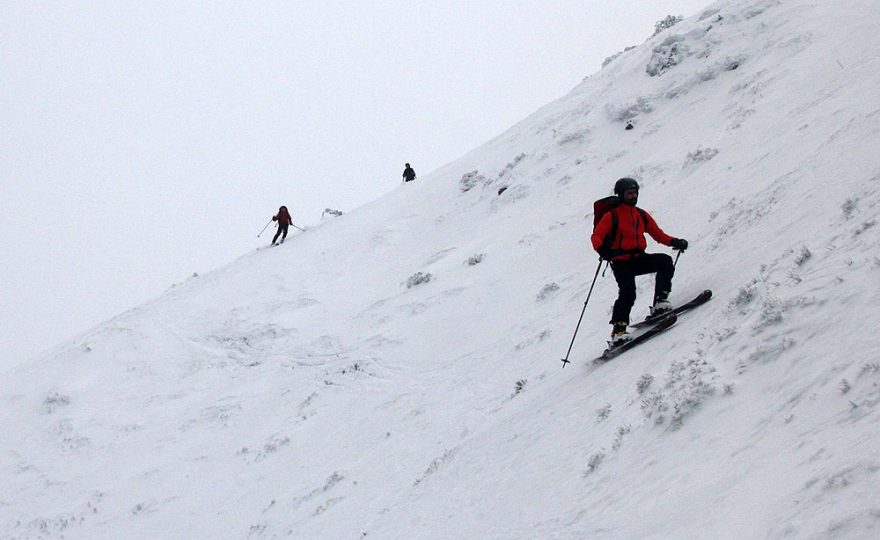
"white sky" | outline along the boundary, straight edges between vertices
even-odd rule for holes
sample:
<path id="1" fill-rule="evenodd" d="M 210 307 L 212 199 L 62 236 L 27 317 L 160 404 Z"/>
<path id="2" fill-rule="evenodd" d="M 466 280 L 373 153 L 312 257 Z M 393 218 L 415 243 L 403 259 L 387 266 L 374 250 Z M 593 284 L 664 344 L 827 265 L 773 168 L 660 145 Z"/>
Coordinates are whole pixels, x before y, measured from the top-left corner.
<path id="1" fill-rule="evenodd" d="M 508 1 L 357 1 L 329 2 L 4 2 L 0 7 L 0 294 L 0 368 L 8 367 L 153 296 L 195 272 L 204 273 L 269 240 L 255 236 L 281 203 L 288 205 L 298 226 L 316 222 L 325 206 L 348 211 L 396 187 L 407 160 L 421 176 L 460 156 L 569 90 L 600 67 L 604 57 L 649 38 L 655 22 L 668 14 L 691 15 L 710 3 L 706 0 Z"/>

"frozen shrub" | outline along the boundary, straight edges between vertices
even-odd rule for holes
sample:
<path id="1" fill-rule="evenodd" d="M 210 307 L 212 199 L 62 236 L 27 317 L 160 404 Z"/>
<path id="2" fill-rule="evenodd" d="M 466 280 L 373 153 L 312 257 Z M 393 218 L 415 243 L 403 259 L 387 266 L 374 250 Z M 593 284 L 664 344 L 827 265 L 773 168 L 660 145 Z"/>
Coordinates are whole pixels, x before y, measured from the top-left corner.
<path id="1" fill-rule="evenodd" d="M 857 236 L 861 234 L 875 226 L 877 222 L 873 219 L 862 223 L 858 229 L 854 231 L 853 236 Z"/>
<path id="2" fill-rule="evenodd" d="M 642 113 L 648 113 L 652 112 L 654 108 L 651 102 L 648 98 L 643 96 L 638 98 L 633 102 L 625 104 L 621 106 L 614 106 L 610 104 L 606 105 L 605 110 L 611 120 L 617 122 L 628 122 L 635 118 Z"/>
<path id="3" fill-rule="evenodd" d="M 606 405 L 596 411 L 596 423 L 600 423 L 607 419 L 610 415 L 612 406 L 610 404 L 606 404 Z"/>
<path id="4" fill-rule="evenodd" d="M 574 142 L 579 142 L 583 140 L 590 132 L 590 128 L 585 128 L 580 130 L 572 132 L 566 134 L 561 137 L 558 143 L 559 145 L 563 145 Z"/>
<path id="5" fill-rule="evenodd" d="M 478 170 L 474 170 L 464 174 L 460 179 L 459 184 L 461 192 L 466 192 L 481 183 L 486 183 L 486 178 L 478 173 Z"/>
<path id="6" fill-rule="evenodd" d="M 409 277 L 406 284 L 408 289 L 421 284 L 429 282 L 432 278 L 432 274 L 428 273 L 417 272 Z"/>
<path id="7" fill-rule="evenodd" d="M 48 413 L 53 413 L 57 407 L 65 406 L 70 404 L 70 399 L 68 396 L 61 394 L 57 392 L 53 392 L 45 398 L 44 403 L 45 408 Z"/>
<path id="8" fill-rule="evenodd" d="M 645 372 L 636 383 L 636 388 L 638 393 L 642 394 L 649 388 L 652 383 L 654 379 L 653 375 Z"/>
<path id="9" fill-rule="evenodd" d="M 476 254 L 470 257 L 465 263 L 469 266 L 474 266 L 482 262 L 485 256 L 485 254 L 481 253 L 480 254 Z"/>
<path id="10" fill-rule="evenodd" d="M 871 363 L 866 363 L 862 368 L 860 372 L 860 376 L 875 373 L 880 373 L 880 362 L 875 362 Z"/>
<path id="11" fill-rule="evenodd" d="M 544 300 L 556 292 L 560 289 L 559 285 L 554 282 L 545 285 L 539 293 L 538 292 L 537 299 L 540 301 Z"/>
<path id="12" fill-rule="evenodd" d="M 364 370 L 360 363 L 356 362 L 355 363 L 346 368 L 343 368 L 341 372 L 343 374 L 358 372 L 363 372 Z"/>
<path id="13" fill-rule="evenodd" d="M 530 190 L 528 186 L 521 184 L 517 184 L 511 186 L 505 185 L 500 191 L 499 195 L 503 194 L 503 196 L 499 196 L 493 199 L 490 206 L 491 211 L 494 212 L 507 205 L 514 204 L 523 199 L 529 196 Z"/>
<path id="14" fill-rule="evenodd" d="M 598 467 L 604 457 L 604 453 L 600 452 L 596 452 L 588 459 L 587 469 L 585 473 L 585 476 L 590 474 L 594 472 Z"/>
<path id="15" fill-rule="evenodd" d="M 730 302 L 731 307 L 743 307 L 751 303 L 756 298 L 757 294 L 756 286 L 757 282 L 753 280 L 753 281 L 742 287 L 740 289 L 735 297 Z"/>
<path id="16" fill-rule="evenodd" d="M 273 435 L 263 446 L 262 450 L 254 457 L 255 461 L 261 461 L 269 457 L 269 455 L 278 451 L 282 448 L 290 444 L 291 439 L 286 436 L 282 437 L 278 435 Z"/>
<path id="17" fill-rule="evenodd" d="M 509 163 L 499 172 L 498 177 L 500 178 L 508 174 L 526 157 L 526 153 L 521 153 L 514 158 L 514 160 Z"/>
<path id="18" fill-rule="evenodd" d="M 457 447 L 452 449 L 445 449 L 443 455 L 433 461 L 422 475 L 421 477 L 414 482 L 413 486 L 416 486 L 424 482 L 442 466 L 450 461 L 458 451 Z"/>
<path id="19" fill-rule="evenodd" d="M 718 150 L 713 148 L 698 148 L 696 151 L 688 153 L 683 167 L 686 168 L 713 159 L 718 154 Z"/>
<path id="20" fill-rule="evenodd" d="M 621 447 L 623 437 L 631 431 L 631 425 L 624 425 L 617 428 L 614 441 L 612 443 L 612 449 L 616 451 Z"/>
<path id="21" fill-rule="evenodd" d="M 781 322 L 783 318 L 783 303 L 776 298 L 768 298 L 763 303 L 760 315 L 760 322 L 756 329 L 756 330 L 760 330 L 764 328 Z"/>
<path id="22" fill-rule="evenodd" d="M 715 393 L 715 388 L 711 381 L 715 367 L 698 357 L 683 361 L 673 362 L 669 369 L 666 382 L 660 390 L 653 392 L 641 400 L 641 410 L 647 419 L 653 419 L 655 424 L 663 424 L 669 415 L 670 425 L 673 429 L 680 427 L 685 417 L 695 411 L 702 402 Z"/>
<path id="23" fill-rule="evenodd" d="M 722 67 L 724 71 L 730 71 L 738 69 L 745 60 L 745 56 L 738 56 L 731 58 L 726 58 L 722 63 Z"/>
<path id="24" fill-rule="evenodd" d="M 797 266 L 802 266 L 811 258 L 812 254 L 808 248 L 804 246 L 801 250 L 799 254 L 794 261 Z"/>
<path id="25" fill-rule="evenodd" d="M 527 379 L 521 379 L 516 381 L 515 385 L 515 389 L 512 397 L 517 395 L 521 393 L 528 382 Z"/>
<path id="26" fill-rule="evenodd" d="M 660 391 L 655 391 L 642 399 L 640 406 L 641 409 L 646 418 L 650 419 L 656 415 L 660 416 L 660 420 L 656 423 L 662 423 L 662 413 L 668 409 L 668 405 L 665 401 L 664 396 Z"/>
<path id="27" fill-rule="evenodd" d="M 603 68 L 614 60 L 621 55 L 626 52 L 635 48 L 635 46 L 630 46 L 623 49 L 625 50 L 617 52 L 613 55 L 606 57 L 602 64 L 602 68 Z"/>
<path id="28" fill-rule="evenodd" d="M 710 8 L 701 13 L 699 20 L 704 20 L 720 12 L 720 10 L 716 8 Z"/>
<path id="29" fill-rule="evenodd" d="M 748 361 L 755 363 L 762 363 L 766 364 L 776 360 L 787 350 L 791 349 L 791 347 L 795 345 L 795 341 L 790 338 L 784 338 L 780 341 L 769 345 L 763 345 L 756 348 L 748 357 Z"/>
<path id="30" fill-rule="evenodd" d="M 668 15 L 663 19 L 655 23 L 655 30 L 651 37 L 655 36 L 664 30 L 670 28 L 683 20 L 683 16 L 676 16 Z"/>
<path id="31" fill-rule="evenodd" d="M 342 216 L 343 212 L 341 211 L 329 208 L 325 208 L 325 209 L 322 213 L 322 218 L 326 215 L 334 216 L 335 217 Z"/>
<path id="32" fill-rule="evenodd" d="M 652 56 L 646 67 L 646 71 L 649 76 L 659 76 L 681 62 L 685 57 L 688 51 L 688 47 L 683 42 L 683 37 L 679 35 L 675 35 L 667 38 L 660 44 L 652 49 Z"/>
<path id="33" fill-rule="evenodd" d="M 853 213 L 857 210 L 858 200 L 857 198 L 849 198 L 842 204 L 841 208 L 846 219 L 850 219 Z"/>

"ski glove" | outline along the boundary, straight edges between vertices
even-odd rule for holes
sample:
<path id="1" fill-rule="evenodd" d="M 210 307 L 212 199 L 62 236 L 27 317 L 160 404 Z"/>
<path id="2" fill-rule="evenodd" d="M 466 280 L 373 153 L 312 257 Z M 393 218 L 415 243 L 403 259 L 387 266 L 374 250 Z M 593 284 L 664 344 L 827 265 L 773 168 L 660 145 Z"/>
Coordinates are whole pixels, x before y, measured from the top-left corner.
<path id="1" fill-rule="evenodd" d="M 604 260 L 612 260 L 612 251 L 610 247 L 603 245 L 596 249 L 600 256 Z"/>
<path id="2" fill-rule="evenodd" d="M 677 250 L 684 251 L 688 248 L 688 244 L 687 240 L 676 238 L 671 241 L 671 247 Z"/>

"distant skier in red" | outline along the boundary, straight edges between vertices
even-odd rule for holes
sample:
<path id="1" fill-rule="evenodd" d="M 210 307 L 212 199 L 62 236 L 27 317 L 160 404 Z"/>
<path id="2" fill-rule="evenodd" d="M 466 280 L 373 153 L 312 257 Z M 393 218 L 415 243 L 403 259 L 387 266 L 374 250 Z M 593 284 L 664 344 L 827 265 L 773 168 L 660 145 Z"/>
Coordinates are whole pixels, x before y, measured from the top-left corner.
<path id="1" fill-rule="evenodd" d="M 277 214 L 271 219 L 278 222 L 278 229 L 272 241 L 272 245 L 275 245 L 280 235 L 281 239 L 280 243 L 283 243 L 287 235 L 289 226 L 292 224 L 292 219 L 286 206 L 281 206 Z"/>
<path id="2" fill-rule="evenodd" d="M 611 266 L 619 288 L 619 295 L 614 305 L 611 319 L 612 329 L 612 345 L 621 344 L 633 338 L 627 331 L 631 311 L 636 299 L 635 276 L 656 273 L 654 300 L 651 315 L 657 315 L 673 310 L 668 298 L 671 290 L 675 264 L 668 254 L 646 254 L 647 241 L 644 236 L 646 232 L 658 242 L 683 252 L 688 246 L 688 241 L 667 235 L 646 211 L 636 207 L 639 191 L 639 184 L 633 178 L 622 178 L 615 183 L 614 191 L 620 203 L 606 212 L 597 224 L 591 237 L 592 245 L 603 259 L 611 261 Z"/>

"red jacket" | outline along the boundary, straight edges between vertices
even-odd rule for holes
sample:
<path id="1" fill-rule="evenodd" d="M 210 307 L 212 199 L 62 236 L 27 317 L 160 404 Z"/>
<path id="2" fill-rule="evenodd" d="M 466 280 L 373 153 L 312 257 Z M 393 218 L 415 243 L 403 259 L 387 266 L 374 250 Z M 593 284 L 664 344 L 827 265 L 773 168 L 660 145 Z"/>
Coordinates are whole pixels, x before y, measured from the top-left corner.
<path id="1" fill-rule="evenodd" d="M 627 260 L 632 258 L 635 251 L 644 252 L 647 246 L 647 242 L 644 236 L 646 232 L 659 243 L 670 246 L 673 238 L 660 229 L 653 218 L 645 211 L 626 204 L 622 204 L 607 212 L 596 226 L 591 237 L 591 241 L 594 249 L 598 250 L 606 237 L 612 230 L 612 213 L 616 213 L 618 224 L 616 233 L 611 243 L 612 253 L 623 252 L 622 254 L 613 256 L 613 260 Z"/>
<path id="2" fill-rule="evenodd" d="M 282 224 L 292 224 L 292 219 L 286 207 L 281 207 L 277 215 L 272 218 L 273 221 L 278 221 Z"/>

